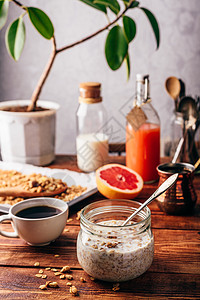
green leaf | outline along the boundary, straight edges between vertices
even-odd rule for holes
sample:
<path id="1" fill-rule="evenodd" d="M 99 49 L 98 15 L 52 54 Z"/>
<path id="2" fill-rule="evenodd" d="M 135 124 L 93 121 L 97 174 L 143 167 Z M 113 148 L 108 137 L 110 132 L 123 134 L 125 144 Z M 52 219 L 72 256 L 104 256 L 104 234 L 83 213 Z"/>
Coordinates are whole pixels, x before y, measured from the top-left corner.
<path id="1" fill-rule="evenodd" d="M 133 40 L 136 34 L 136 25 L 133 19 L 127 16 L 123 16 L 123 23 L 124 31 L 129 43 Z"/>
<path id="2" fill-rule="evenodd" d="M 116 25 L 110 30 L 106 40 L 105 47 L 105 53 L 108 65 L 113 70 L 117 70 L 121 65 L 127 53 L 128 49 L 128 43 L 126 38 L 124 35 L 123 28 L 118 25 Z"/>
<path id="3" fill-rule="evenodd" d="M 120 6 L 117 0 L 95 0 L 94 3 L 102 4 L 105 5 L 105 6 L 110 8 L 116 15 L 118 14 L 120 10 Z"/>
<path id="4" fill-rule="evenodd" d="M 107 10 L 105 6 L 100 4 L 96 4 L 95 5 L 94 0 L 78 0 L 94 8 L 103 12 L 107 14 Z"/>
<path id="5" fill-rule="evenodd" d="M 126 63 L 127 75 L 127 81 L 129 79 L 130 75 L 130 61 L 128 51 L 125 59 Z"/>
<path id="6" fill-rule="evenodd" d="M 134 1 L 131 5 L 130 8 L 134 8 L 139 6 L 139 2 L 138 1 Z"/>
<path id="7" fill-rule="evenodd" d="M 160 34 L 159 27 L 157 21 L 155 17 L 148 9 L 141 7 L 141 8 L 144 12 L 149 20 L 151 25 L 153 29 L 154 34 L 156 39 L 157 45 L 157 49 L 159 48 L 160 40 Z"/>
<path id="8" fill-rule="evenodd" d="M 19 59 L 23 49 L 25 41 L 25 27 L 22 16 L 20 17 L 12 23 L 8 28 L 6 32 L 5 39 L 6 37 L 6 46 L 8 51 L 12 58 L 16 61 Z"/>
<path id="9" fill-rule="evenodd" d="M 0 2 L 0 29 L 2 29 L 5 24 L 7 20 L 9 5 L 9 1 L 7 0 L 3 1 L 5 0 L 1 1 Z"/>
<path id="10" fill-rule="evenodd" d="M 51 21 L 47 15 L 41 10 L 37 8 L 33 7 L 27 7 L 28 14 L 31 21 L 34 26 L 43 37 L 47 39 L 51 39 L 54 33 L 54 28 Z"/>

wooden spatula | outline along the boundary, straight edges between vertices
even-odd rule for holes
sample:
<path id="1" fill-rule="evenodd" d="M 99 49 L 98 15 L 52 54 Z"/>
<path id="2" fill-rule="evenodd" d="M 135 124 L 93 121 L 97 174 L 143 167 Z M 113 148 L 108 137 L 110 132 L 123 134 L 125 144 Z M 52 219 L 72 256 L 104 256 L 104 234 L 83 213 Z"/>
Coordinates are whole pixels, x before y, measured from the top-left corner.
<path id="1" fill-rule="evenodd" d="M 4 197 L 8 196 L 19 197 L 27 198 L 32 197 L 41 197 L 45 196 L 45 197 L 57 195 L 63 192 L 67 189 L 67 185 L 63 184 L 63 186 L 54 190 L 55 191 L 53 191 L 33 192 L 25 190 L 22 185 L 17 186 L 13 187 L 8 187 L 0 188 L 0 196 L 4 196 Z"/>

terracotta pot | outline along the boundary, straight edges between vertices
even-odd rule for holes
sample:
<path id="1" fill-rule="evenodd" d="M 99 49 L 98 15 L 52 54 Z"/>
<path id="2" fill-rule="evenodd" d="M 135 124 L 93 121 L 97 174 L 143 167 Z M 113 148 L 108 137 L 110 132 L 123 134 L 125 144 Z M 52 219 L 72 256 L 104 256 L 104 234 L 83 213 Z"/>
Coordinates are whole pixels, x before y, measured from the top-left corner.
<path id="1" fill-rule="evenodd" d="M 56 111 L 60 108 L 57 103 L 46 101 L 38 101 L 38 106 L 48 109 L 47 110 L 32 112 L 18 112 L 2 111 L 2 108 L 14 106 L 25 106 L 29 104 L 30 100 L 17 100 L 15 101 L 6 101 L 0 102 L 0 131 L 1 153 L 3 162 L 4 161 L 26 163 L 42 166 L 49 164 L 54 160 L 55 154 L 55 131 Z"/>

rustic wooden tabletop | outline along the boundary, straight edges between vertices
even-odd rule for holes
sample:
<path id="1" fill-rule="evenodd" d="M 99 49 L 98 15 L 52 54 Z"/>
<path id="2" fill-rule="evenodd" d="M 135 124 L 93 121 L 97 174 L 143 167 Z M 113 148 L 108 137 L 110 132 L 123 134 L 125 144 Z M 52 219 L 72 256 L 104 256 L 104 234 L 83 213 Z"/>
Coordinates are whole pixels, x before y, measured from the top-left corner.
<path id="1" fill-rule="evenodd" d="M 76 250 L 76 240 L 79 230 L 79 220 L 77 220 L 77 212 L 83 207 L 89 203 L 103 198 L 103 196 L 97 193 L 70 208 L 70 217 L 71 221 L 67 223 L 64 231 L 60 237 L 54 242 L 47 246 L 41 247 L 36 247 L 30 246 L 22 240 L 18 238 L 6 238 L 0 235 L 0 299 L 70 299 L 74 298 L 69 292 L 68 280 L 55 275 L 56 271 L 46 270 L 48 268 L 60 270 L 63 266 L 68 265 L 71 267 L 71 274 L 74 278 L 70 281 L 79 291 L 78 297 L 82 299 L 118 299 L 122 300 L 133 299 L 200 299 L 200 221 L 199 217 L 200 213 L 200 176 L 195 176 L 194 183 L 198 198 L 194 213 L 187 216 L 173 216 L 167 215 L 160 211 L 154 201 L 149 206 L 152 213 L 152 229 L 155 240 L 155 251 L 153 264 L 147 272 L 139 277 L 131 281 L 120 283 L 120 289 L 116 291 L 113 290 L 113 284 L 96 280 L 94 281 L 84 272 L 77 261 Z M 58 156 L 50 168 L 66 168 L 77 171 L 76 160 L 76 156 Z M 157 186 L 157 182 L 153 184 L 145 185 L 143 190 L 136 200 L 142 202 L 153 193 Z M 54 288 L 48 288 L 45 290 L 38 289 L 40 285 L 45 284 L 46 281 L 56 281 L 60 287 Z M 124 163 L 124 157 L 112 157 L 110 161 Z M 8 222 L 1 225 L 4 230 L 11 231 L 12 229 Z M 43 275 L 47 275 L 47 278 L 36 277 L 40 270 Z M 80 280 L 81 276 L 85 279 L 85 283 Z M 40 266 L 35 266 L 35 262 L 39 262 Z"/>

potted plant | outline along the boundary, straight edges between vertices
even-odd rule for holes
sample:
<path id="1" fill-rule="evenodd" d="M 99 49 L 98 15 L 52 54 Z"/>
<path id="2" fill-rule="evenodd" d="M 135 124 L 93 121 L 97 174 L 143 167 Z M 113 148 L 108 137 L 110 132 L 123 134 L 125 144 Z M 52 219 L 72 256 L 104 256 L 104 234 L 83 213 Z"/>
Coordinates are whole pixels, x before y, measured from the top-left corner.
<path id="1" fill-rule="evenodd" d="M 144 12 L 151 24 L 156 40 L 157 48 L 159 47 L 160 37 L 159 29 L 157 21 L 153 14 L 147 9 L 140 6 L 140 2 L 133 0 L 78 0 L 106 15 L 111 13 L 113 17 L 104 27 L 93 33 L 75 42 L 60 48 L 57 47 L 53 24 L 45 12 L 35 7 L 26 6 L 16 0 L 0 0 L 0 30 L 6 24 L 9 7 L 12 4 L 19 6 L 22 10 L 22 14 L 8 26 L 5 37 L 7 50 L 11 57 L 17 61 L 20 57 L 24 46 L 26 33 L 25 26 L 23 19 L 27 16 L 34 27 L 44 38 L 49 39 L 52 43 L 52 52 L 45 68 L 29 101 L 23 101 L 21 100 L 16 102 L 8 101 L 0 102 L 0 117 L 1 127 L 0 134 L 2 159 L 8 161 L 16 161 L 38 165 L 45 165 L 50 163 L 54 158 L 55 132 L 55 117 L 58 104 L 54 103 L 45 102 L 38 100 L 42 89 L 46 81 L 54 63 L 56 56 L 60 53 L 78 45 L 90 39 L 108 29 L 108 32 L 105 43 L 105 55 L 109 67 L 114 71 L 120 68 L 123 62 L 126 64 L 128 79 L 130 74 L 129 44 L 134 40 L 136 33 L 136 26 L 135 22 L 131 17 L 127 16 L 127 12 L 134 9 L 140 9 Z"/>

